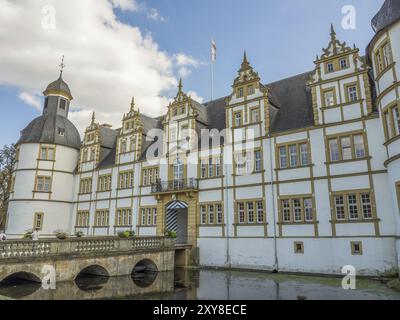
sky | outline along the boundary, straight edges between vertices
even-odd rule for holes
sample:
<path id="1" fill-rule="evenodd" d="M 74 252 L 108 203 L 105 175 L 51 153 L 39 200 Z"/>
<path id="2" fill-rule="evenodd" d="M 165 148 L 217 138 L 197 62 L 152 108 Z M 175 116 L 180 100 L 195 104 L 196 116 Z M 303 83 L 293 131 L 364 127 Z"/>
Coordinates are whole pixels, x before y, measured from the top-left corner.
<path id="1" fill-rule="evenodd" d="M 229 95 L 245 50 L 250 62 L 265 84 L 313 70 L 316 54 L 320 55 L 329 42 L 330 24 L 334 24 L 338 39 L 359 47 L 362 55 L 374 34 L 371 28 L 371 20 L 385 0 L 138 0 L 0 0 L 0 146 L 16 142 L 22 129 L 32 120 L 42 114 L 43 92 L 48 84 L 59 77 L 61 57 L 65 56 L 64 80 L 69 84 L 74 98 L 69 117 L 81 133 L 90 122 L 91 114 L 95 110 L 97 121 L 119 127 L 124 112 L 128 112 L 133 95 L 140 111 L 150 116 L 158 116 L 164 113 L 169 102 L 176 95 L 179 78 L 183 78 L 184 91 L 201 103 L 211 100 L 210 53 L 210 42 L 213 37 L 217 45 L 217 60 L 214 66 L 214 98 Z M 353 5 L 355 12 L 355 28 L 347 29 L 342 28 L 343 6 Z"/>

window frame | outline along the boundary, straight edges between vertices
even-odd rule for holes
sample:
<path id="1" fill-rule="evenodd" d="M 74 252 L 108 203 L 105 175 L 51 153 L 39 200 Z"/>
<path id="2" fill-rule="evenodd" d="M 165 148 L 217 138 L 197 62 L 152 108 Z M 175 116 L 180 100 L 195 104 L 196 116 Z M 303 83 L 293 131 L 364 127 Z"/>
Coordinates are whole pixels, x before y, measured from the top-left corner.
<path id="1" fill-rule="evenodd" d="M 287 142 L 283 144 L 278 144 L 276 147 L 276 153 L 277 157 L 276 162 L 277 166 L 277 170 L 282 170 L 302 168 L 307 167 L 312 165 L 311 152 L 310 148 L 310 144 L 308 140 L 301 140 L 299 141 L 295 141 Z M 303 154 L 301 148 L 306 144 L 307 152 L 307 164 L 304 164 L 303 161 L 304 160 L 302 156 Z M 296 150 L 295 158 L 296 160 L 296 165 L 293 165 L 291 157 L 295 155 L 290 152 L 290 148 L 295 146 Z M 282 166 L 283 162 L 281 161 L 285 158 L 286 166 Z M 281 151 L 285 149 L 285 155 L 283 155 Z"/>
<path id="2" fill-rule="evenodd" d="M 358 81 L 354 81 L 356 82 L 352 82 L 344 84 L 345 99 L 346 103 L 355 103 L 359 102 L 362 98 L 360 87 L 360 85 Z M 351 99 L 351 95 L 349 92 L 350 88 L 352 88 L 355 87 L 356 91 L 357 99 L 353 100 Z"/>
<path id="3" fill-rule="evenodd" d="M 225 225 L 224 220 L 224 206 L 222 202 L 205 202 L 203 203 L 199 203 L 199 210 L 200 218 L 199 223 L 200 221 L 200 227 L 210 227 L 223 226 Z M 220 208 L 221 210 L 218 209 Z"/>
<path id="4" fill-rule="evenodd" d="M 359 222 L 368 223 L 373 223 L 377 218 L 376 203 L 373 191 L 366 189 L 364 190 L 354 190 L 340 191 L 332 193 L 331 197 L 333 206 L 332 213 L 332 219 L 334 223 L 361 223 Z M 362 197 L 364 195 L 368 195 L 369 197 L 370 216 L 366 217 L 364 209 L 364 205 Z M 338 212 L 337 210 L 338 206 L 335 199 L 340 197 L 343 199 L 343 204 L 340 204 L 340 206 L 344 211 L 344 218 L 338 219 Z M 349 199 L 350 196 L 355 196 L 355 202 L 352 203 L 352 205 L 357 207 L 357 218 L 351 216 L 350 207 L 351 205 Z"/>
<path id="5" fill-rule="evenodd" d="M 337 106 L 338 105 L 337 100 L 336 88 L 334 85 L 333 87 L 329 87 L 321 89 L 321 96 L 322 104 L 322 108 L 333 108 Z M 330 92 L 334 93 L 333 94 L 333 104 L 331 105 L 327 105 L 326 100 L 326 94 Z"/>
<path id="6" fill-rule="evenodd" d="M 363 131 L 356 131 L 350 132 L 342 133 L 335 135 L 326 136 L 327 154 L 327 163 L 332 164 L 338 163 L 355 161 L 364 160 L 369 157 L 369 151 L 366 137 L 366 133 Z M 362 136 L 363 140 L 364 150 L 364 157 L 357 157 L 356 151 L 355 136 Z M 350 144 L 351 154 L 351 159 L 343 159 L 343 151 L 342 140 L 346 138 L 350 138 Z M 332 157 L 331 141 L 333 141 L 336 140 L 336 144 L 338 149 L 338 160 L 333 160 Z"/>
<path id="7" fill-rule="evenodd" d="M 296 225 L 313 224 L 317 223 L 317 218 L 315 198 L 311 193 L 307 195 L 301 195 L 281 196 L 279 199 L 279 223 L 285 225 L 289 225 L 291 224 Z M 311 208 L 312 220 L 306 219 L 306 201 L 311 201 Z M 296 206 L 298 210 L 300 207 L 300 219 L 295 219 L 295 201 L 299 201 L 299 206 Z"/>
<path id="8" fill-rule="evenodd" d="M 34 213 L 33 230 L 37 230 L 41 231 L 43 230 L 44 220 L 44 212 L 36 212 Z M 39 226 L 38 227 L 38 222 L 40 222 Z"/>
<path id="9" fill-rule="evenodd" d="M 39 193 L 52 193 L 52 176 L 41 176 L 37 175 L 35 181 L 35 185 L 34 192 Z M 41 182 L 42 189 L 43 190 L 39 189 L 39 184 Z M 45 187 L 47 185 L 49 186 L 49 190 L 46 190 Z M 49 183 L 46 183 L 47 182 Z"/>
<path id="10" fill-rule="evenodd" d="M 109 228 L 110 226 L 110 210 L 108 209 L 97 209 L 95 212 L 95 217 L 93 227 L 96 228 Z M 100 223 L 99 222 L 98 224 L 99 220 L 101 220 Z"/>
<path id="11" fill-rule="evenodd" d="M 242 200 L 236 200 L 235 205 L 235 226 L 258 226 L 266 224 L 266 211 L 265 200 L 261 199 L 246 199 Z M 263 210 L 262 214 L 263 218 L 261 223 L 260 221 L 259 216 L 260 213 L 258 205 L 260 203 L 262 203 L 262 210 Z M 249 215 L 249 211 L 252 213 L 253 221 Z M 243 214 L 243 219 L 241 219 L 241 214 Z M 251 205 L 251 209 L 249 210 L 249 205 Z M 243 211 L 242 209 L 243 206 Z"/>
<path id="12" fill-rule="evenodd" d="M 75 224 L 75 228 L 89 228 L 90 226 L 90 211 L 88 210 L 79 210 L 77 212 Z M 82 222 L 86 222 L 87 223 L 82 223 Z"/>

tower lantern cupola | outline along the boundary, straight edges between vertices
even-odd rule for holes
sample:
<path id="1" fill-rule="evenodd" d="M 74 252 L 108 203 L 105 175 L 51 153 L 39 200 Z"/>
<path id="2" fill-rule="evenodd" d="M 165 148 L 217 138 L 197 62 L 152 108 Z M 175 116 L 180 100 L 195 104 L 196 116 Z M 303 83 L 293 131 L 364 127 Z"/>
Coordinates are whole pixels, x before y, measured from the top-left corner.
<path id="1" fill-rule="evenodd" d="M 44 115 L 49 114 L 56 114 L 61 116 L 68 117 L 68 114 L 71 100 L 73 99 L 71 92 L 67 83 L 63 79 L 63 70 L 65 67 L 64 60 L 64 56 L 60 65 L 60 74 L 58 79 L 48 85 L 46 89 L 43 93 L 45 97 L 44 107 L 43 112 Z"/>

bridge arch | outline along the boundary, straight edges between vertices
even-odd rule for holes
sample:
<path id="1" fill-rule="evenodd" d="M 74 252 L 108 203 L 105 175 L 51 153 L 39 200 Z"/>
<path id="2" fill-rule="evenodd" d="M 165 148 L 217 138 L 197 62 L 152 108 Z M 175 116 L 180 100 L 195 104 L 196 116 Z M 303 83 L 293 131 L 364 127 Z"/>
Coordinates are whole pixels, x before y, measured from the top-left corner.
<path id="1" fill-rule="evenodd" d="M 40 276 L 35 274 L 31 272 L 21 271 L 14 271 L 8 275 L 0 279 L 0 286 L 7 285 L 9 285 L 16 281 L 26 281 L 36 283 L 40 283 L 42 282 Z"/>
<path id="2" fill-rule="evenodd" d="M 136 264 L 132 271 L 131 275 L 132 279 L 136 286 L 140 287 L 141 288 L 146 288 L 150 286 L 154 283 L 158 276 L 158 269 L 156 263 L 149 259 L 143 259 Z"/>
<path id="3" fill-rule="evenodd" d="M 110 275 L 106 268 L 98 264 L 91 264 L 81 269 L 81 270 L 77 275 L 75 278 L 75 280 L 79 278 L 80 277 L 89 275 L 90 276 L 109 277 L 110 277 Z"/>
<path id="4" fill-rule="evenodd" d="M 156 264 L 156 263 L 149 259 L 144 259 L 140 261 L 133 267 L 132 274 L 138 273 L 151 272 L 158 272 L 158 268 Z"/>

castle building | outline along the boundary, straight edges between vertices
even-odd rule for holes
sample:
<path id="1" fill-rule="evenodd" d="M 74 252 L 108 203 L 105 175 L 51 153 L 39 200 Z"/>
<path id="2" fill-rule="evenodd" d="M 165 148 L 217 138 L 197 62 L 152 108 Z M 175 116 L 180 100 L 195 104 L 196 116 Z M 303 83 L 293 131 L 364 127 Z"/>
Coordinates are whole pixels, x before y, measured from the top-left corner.
<path id="1" fill-rule="evenodd" d="M 19 238 L 29 229 L 39 228 L 42 236 L 54 236 L 55 230 L 66 230 L 72 235 L 79 231 L 88 236 L 113 236 L 122 231 L 133 230 L 137 236 L 162 236 L 167 231 L 177 231 L 177 242 L 192 245 L 192 258 L 202 266 L 233 267 L 287 271 L 326 273 L 341 273 L 342 266 L 353 265 L 359 274 L 374 275 L 398 271 L 400 260 L 400 28 L 400 2 L 387 0 L 372 22 L 375 33 L 363 57 L 358 48 L 340 41 L 332 26 L 328 46 L 315 58 L 315 70 L 269 84 L 264 85 L 245 54 L 229 96 L 203 104 L 198 103 L 185 93 L 181 81 L 174 101 L 170 103 L 164 116 L 151 118 L 141 113 L 133 100 L 119 130 L 97 122 L 94 114 L 81 140 L 78 131 L 67 118 L 72 95 L 62 76 L 46 88 L 43 114 L 24 129 L 18 142 L 18 157 L 14 172 L 6 231 L 10 237 Z"/>

